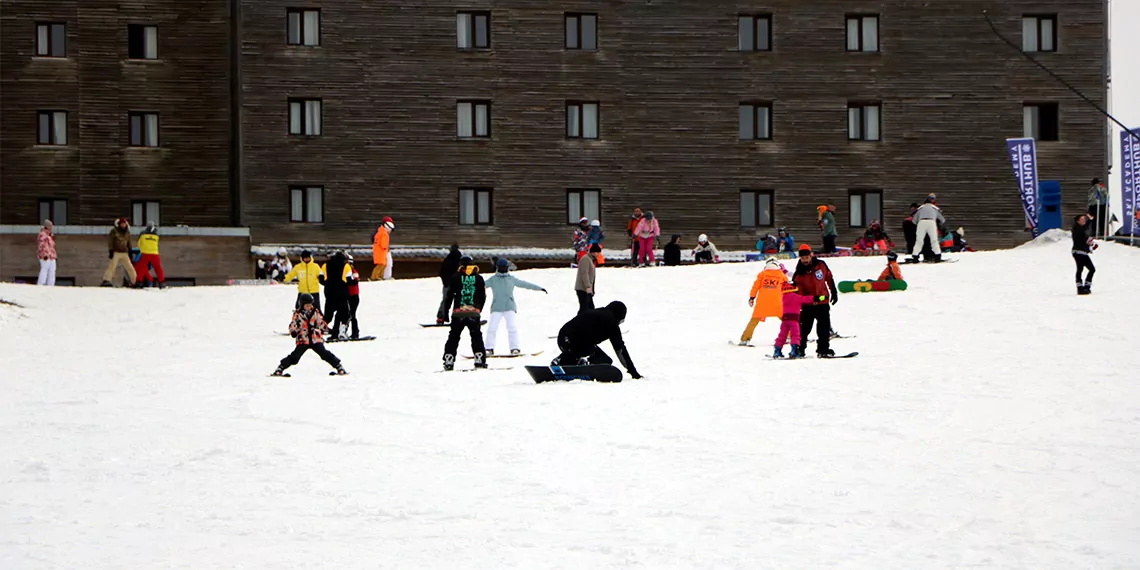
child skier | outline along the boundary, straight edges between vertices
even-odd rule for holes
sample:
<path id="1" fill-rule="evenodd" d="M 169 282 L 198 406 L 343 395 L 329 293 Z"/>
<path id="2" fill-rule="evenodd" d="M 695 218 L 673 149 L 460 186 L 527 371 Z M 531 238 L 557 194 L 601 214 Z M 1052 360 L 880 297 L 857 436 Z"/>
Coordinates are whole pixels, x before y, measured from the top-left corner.
<path id="1" fill-rule="evenodd" d="M 788 358 L 800 358 L 804 356 L 800 351 L 801 334 L 800 323 L 801 314 L 803 305 L 813 302 L 812 296 L 800 294 L 800 289 L 790 283 L 785 283 L 783 287 L 781 327 L 774 344 L 773 358 L 785 358 L 781 350 L 790 337 L 791 347 Z"/>
<path id="2" fill-rule="evenodd" d="M 753 309 L 753 314 L 740 338 L 739 346 L 748 346 L 757 325 L 768 317 L 777 317 L 781 315 L 781 304 L 782 286 L 789 281 L 786 272 L 775 257 L 770 257 L 765 263 L 764 269 L 758 274 L 750 292 L 748 303 Z"/>
<path id="3" fill-rule="evenodd" d="M 494 292 L 486 339 L 485 351 L 488 356 L 493 355 L 496 342 L 496 333 L 500 320 L 505 320 L 506 324 L 511 356 L 520 354 L 518 334 L 515 319 L 517 312 L 517 307 L 514 298 L 514 290 L 516 286 L 526 289 L 547 292 L 544 288 L 520 279 L 513 275 L 509 274 L 510 262 L 503 257 L 496 260 L 496 273 L 485 281 L 485 286 Z"/>
<path id="4" fill-rule="evenodd" d="M 293 352 L 281 360 L 277 368 L 271 376 L 283 376 L 286 369 L 297 364 L 304 353 L 308 350 L 313 350 L 325 361 L 335 368 L 335 374 L 342 375 L 347 374 L 339 359 L 325 348 L 322 335 L 327 331 L 327 326 L 320 312 L 314 305 L 314 298 L 312 294 L 304 293 L 299 296 L 300 307 L 294 311 L 292 321 L 289 328 L 290 335 L 296 339 L 296 346 Z"/>
<path id="5" fill-rule="evenodd" d="M 485 300 L 485 283 L 471 257 L 464 255 L 460 261 L 460 267 L 451 280 L 447 294 L 447 302 L 454 305 L 451 317 L 451 326 L 443 357 L 444 371 L 453 370 L 455 357 L 457 351 L 461 333 L 465 327 L 469 330 L 476 368 L 487 368 L 480 319 Z"/>
<path id="6" fill-rule="evenodd" d="M 897 261 L 898 257 L 897 253 L 892 250 L 886 254 L 888 262 L 886 268 L 882 271 L 877 280 L 881 281 L 888 280 L 903 280 L 900 267 Z"/>

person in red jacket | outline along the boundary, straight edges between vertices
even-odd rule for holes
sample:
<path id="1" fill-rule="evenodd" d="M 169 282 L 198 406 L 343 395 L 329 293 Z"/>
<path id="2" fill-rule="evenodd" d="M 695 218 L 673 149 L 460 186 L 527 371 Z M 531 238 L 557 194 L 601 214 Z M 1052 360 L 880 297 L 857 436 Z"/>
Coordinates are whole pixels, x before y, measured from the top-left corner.
<path id="1" fill-rule="evenodd" d="M 829 304 L 834 305 L 838 299 L 838 294 L 832 273 L 825 262 L 815 257 L 809 244 L 802 244 L 799 250 L 799 259 L 792 281 L 802 293 L 811 297 L 814 301 L 803 306 L 800 321 L 800 355 L 806 354 L 807 340 L 814 324 L 818 322 L 817 356 L 824 358 L 835 356 L 834 351 L 830 349 L 831 318 Z"/>

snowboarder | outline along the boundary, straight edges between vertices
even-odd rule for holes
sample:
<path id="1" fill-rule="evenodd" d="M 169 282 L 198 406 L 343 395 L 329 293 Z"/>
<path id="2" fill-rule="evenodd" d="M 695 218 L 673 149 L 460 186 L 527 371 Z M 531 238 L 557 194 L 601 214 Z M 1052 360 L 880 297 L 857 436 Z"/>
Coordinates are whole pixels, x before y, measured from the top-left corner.
<path id="1" fill-rule="evenodd" d="M 298 296 L 295 308 L 300 308 L 303 296 L 307 294 L 311 296 L 319 312 L 320 299 L 321 268 L 313 260 L 313 255 L 308 249 L 301 252 L 301 260 L 283 279 L 287 283 L 297 279 L 298 283 Z"/>
<path id="2" fill-rule="evenodd" d="M 941 249 L 939 244 L 938 225 L 946 222 L 942 212 L 935 203 L 935 195 L 929 195 L 922 206 L 917 209 L 914 215 L 914 219 L 916 223 L 916 241 L 911 251 L 912 261 L 918 262 L 925 238 L 929 238 L 931 247 L 936 261 L 941 261 Z"/>
<path id="3" fill-rule="evenodd" d="M 449 319 L 449 313 L 447 304 L 448 288 L 452 278 L 458 269 L 461 257 L 462 257 L 458 244 L 454 243 L 449 247 L 449 252 L 442 262 L 440 267 L 439 274 L 442 284 L 442 291 L 441 302 L 437 311 L 436 324 L 446 324 Z"/>
<path id="4" fill-rule="evenodd" d="M 453 370 L 455 358 L 461 334 L 464 328 L 468 329 L 471 337 L 471 344 L 476 368 L 487 368 L 484 346 L 481 329 L 481 312 L 486 301 L 485 283 L 477 267 L 469 256 L 461 257 L 459 269 L 452 277 L 447 294 L 448 304 L 453 306 L 450 331 L 445 346 L 443 358 L 444 370 Z"/>
<path id="5" fill-rule="evenodd" d="M 831 305 L 837 304 L 838 294 L 832 273 L 824 261 L 815 257 L 809 244 L 801 244 L 799 252 L 799 259 L 793 277 L 793 282 L 803 293 L 811 296 L 813 300 L 811 304 L 805 305 L 802 310 L 800 322 L 801 334 L 800 355 L 806 354 L 806 341 L 812 330 L 814 324 L 818 322 L 817 356 L 830 357 L 836 354 L 830 349 L 831 323 L 829 301 Z"/>
<path id="6" fill-rule="evenodd" d="M 1091 260 L 1091 252 L 1098 247 L 1089 233 L 1091 228 L 1088 222 L 1090 217 L 1087 213 L 1075 217 L 1071 233 L 1073 242 L 1072 255 L 1076 265 L 1076 281 L 1078 294 L 1083 295 L 1090 294 L 1092 278 L 1095 273 L 1095 267 Z M 1083 269 L 1088 269 L 1087 276 L 1082 278 Z"/>
<path id="7" fill-rule="evenodd" d="M 626 306 L 621 301 L 615 301 L 600 309 L 592 309 L 579 314 L 563 325 L 558 334 L 558 344 L 561 354 L 550 362 L 552 366 L 591 365 L 610 365 L 614 362 L 598 345 L 607 340 L 611 342 L 618 360 L 634 380 L 641 378 L 630 357 L 621 336 L 620 324 L 624 322 L 627 312 Z"/>
<path id="8" fill-rule="evenodd" d="M 915 244 L 917 240 L 917 225 L 914 216 L 920 206 L 916 203 L 911 203 L 909 215 L 904 220 L 902 226 L 903 232 L 906 242 L 906 252 L 910 252 L 914 250 Z"/>
<path id="9" fill-rule="evenodd" d="M 351 272 L 348 282 L 348 311 L 351 327 L 350 339 L 355 340 L 359 339 L 359 329 L 357 317 L 357 313 L 360 301 L 359 290 L 360 276 L 354 265 L 354 259 L 352 255 L 347 255 L 346 259 Z"/>
<path id="10" fill-rule="evenodd" d="M 631 266 L 636 266 L 638 257 L 639 247 L 639 239 L 636 233 L 637 226 L 643 217 L 642 209 L 635 207 L 626 228 L 628 239 L 632 241 L 630 262 Z"/>
<path id="11" fill-rule="evenodd" d="M 796 286 L 790 283 L 784 283 L 782 293 L 782 304 L 781 327 L 774 344 L 773 358 L 784 358 L 782 350 L 789 337 L 791 346 L 788 358 L 801 358 L 803 354 L 800 347 L 802 343 L 800 321 L 803 306 L 812 302 L 812 297 L 802 294 Z"/>
<path id="12" fill-rule="evenodd" d="M 520 353 L 519 341 L 515 318 L 517 313 L 517 307 L 514 297 L 515 286 L 547 293 L 545 288 L 520 279 L 509 273 L 510 265 L 509 261 L 503 257 L 496 260 L 496 273 L 485 281 L 485 286 L 493 291 L 493 296 L 485 346 L 487 356 L 493 355 L 496 343 L 496 334 L 500 320 L 505 320 L 508 334 L 510 354 L 515 355 Z"/>
<path id="13" fill-rule="evenodd" d="M 156 281 L 158 288 L 165 288 L 165 278 L 159 253 L 159 237 L 157 233 L 157 226 L 153 221 L 148 223 L 145 229 L 138 238 L 138 247 L 141 255 L 135 265 L 135 269 L 137 276 L 134 286 L 137 288 L 151 285 L 150 271 L 153 266 Z"/>
<path id="14" fill-rule="evenodd" d="M 691 252 L 694 257 L 695 262 L 699 264 L 712 263 L 719 263 L 719 253 L 716 247 L 708 239 L 707 235 L 702 233 L 698 237 L 698 242 L 696 246 Z"/>
<path id="15" fill-rule="evenodd" d="M 682 237 L 680 234 L 673 234 L 669 243 L 664 248 L 664 266 L 678 266 L 681 262 L 681 248 L 680 241 Z"/>
<path id="16" fill-rule="evenodd" d="M 593 301 L 595 280 L 596 276 L 595 257 L 600 251 L 600 247 L 596 245 L 590 247 L 588 254 L 580 259 L 576 275 L 575 286 L 575 290 L 579 303 L 579 314 L 585 311 L 594 309 L 594 305 Z"/>
<path id="17" fill-rule="evenodd" d="M 375 281 L 390 278 L 391 272 L 390 232 L 394 230 L 394 222 L 391 217 L 385 216 L 373 237 L 373 261 L 374 265 L 370 280 Z"/>
<path id="18" fill-rule="evenodd" d="M 129 256 L 131 235 L 128 221 L 124 218 L 118 218 L 108 235 L 108 256 L 109 262 L 103 276 L 101 287 L 111 287 L 116 268 L 121 265 L 124 269 L 129 282 L 133 284 L 137 277 Z"/>
<path id="19" fill-rule="evenodd" d="M 348 286 L 352 273 L 352 268 L 348 265 L 346 255 L 343 251 L 336 251 L 320 270 L 319 283 L 324 286 L 326 295 L 324 316 L 328 321 L 332 321 L 332 327 L 330 335 L 333 340 L 342 340 L 346 335 L 347 327 L 350 317 L 348 299 Z"/>
<path id="20" fill-rule="evenodd" d="M 878 281 L 891 280 L 903 280 L 901 270 L 897 261 L 898 257 L 897 253 L 892 250 L 887 252 L 887 265 L 877 278 Z"/>
<path id="21" fill-rule="evenodd" d="M 635 229 L 635 234 L 639 240 L 638 251 L 638 264 L 643 267 L 646 266 L 646 259 L 648 258 L 649 265 L 656 265 L 655 250 L 655 243 L 661 232 L 659 223 L 652 211 L 648 211 L 640 221 Z"/>
<path id="22" fill-rule="evenodd" d="M 307 350 L 313 350 L 326 362 L 333 366 L 339 376 L 347 373 L 338 358 L 325 348 L 322 337 L 327 330 L 326 324 L 320 312 L 314 305 L 314 297 L 307 293 L 302 293 L 298 298 L 299 308 L 295 309 L 289 329 L 290 335 L 296 339 L 296 346 L 293 352 L 281 360 L 278 367 L 271 375 L 276 376 L 283 376 L 286 369 L 298 363 L 300 359 Z"/>
<path id="23" fill-rule="evenodd" d="M 45 219 L 37 238 L 37 256 L 39 261 L 40 269 L 37 280 L 37 285 L 50 286 L 54 286 L 56 279 L 56 271 L 57 257 L 55 243 L 55 239 L 53 234 L 54 224 L 50 219 Z"/>
<path id="24" fill-rule="evenodd" d="M 756 327 L 761 322 L 765 321 L 769 317 L 780 317 L 782 288 L 788 281 L 787 274 L 775 257 L 770 257 L 766 260 L 764 268 L 757 276 L 751 289 L 748 303 L 753 309 L 752 316 L 740 338 L 739 345 L 744 346 L 749 345 Z"/>

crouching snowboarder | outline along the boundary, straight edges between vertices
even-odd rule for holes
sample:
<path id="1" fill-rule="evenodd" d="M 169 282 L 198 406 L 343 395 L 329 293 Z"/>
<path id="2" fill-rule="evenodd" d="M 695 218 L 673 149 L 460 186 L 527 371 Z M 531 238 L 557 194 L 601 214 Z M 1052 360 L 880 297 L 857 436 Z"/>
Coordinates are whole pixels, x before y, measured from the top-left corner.
<path id="1" fill-rule="evenodd" d="M 621 301 L 615 301 L 603 308 L 587 310 L 580 313 L 561 328 L 558 335 L 558 346 L 562 353 L 551 362 L 551 366 L 594 365 L 610 365 L 614 362 L 598 345 L 607 340 L 611 342 L 619 361 L 633 379 L 641 378 L 630 357 L 621 336 L 620 325 L 625 319 L 627 312 L 626 306 Z"/>
<path id="2" fill-rule="evenodd" d="M 296 339 L 296 346 L 293 352 L 280 361 L 279 365 L 271 376 L 283 376 L 286 369 L 297 364 L 306 351 L 313 350 L 326 362 L 335 368 L 335 372 L 330 374 L 342 375 L 347 374 L 338 358 L 324 347 L 323 336 L 327 330 L 327 326 L 321 313 L 314 305 L 314 299 L 311 294 L 305 293 L 300 295 L 299 301 L 300 307 L 294 311 L 292 321 L 289 328 L 290 335 Z"/>

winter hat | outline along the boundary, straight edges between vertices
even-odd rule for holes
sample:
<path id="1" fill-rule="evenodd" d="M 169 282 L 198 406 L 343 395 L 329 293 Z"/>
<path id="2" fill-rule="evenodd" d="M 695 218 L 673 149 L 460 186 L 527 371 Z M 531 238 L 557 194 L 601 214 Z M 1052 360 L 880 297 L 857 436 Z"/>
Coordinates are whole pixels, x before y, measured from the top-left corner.
<path id="1" fill-rule="evenodd" d="M 603 250 L 602 249 L 599 244 L 592 244 L 589 250 L 589 253 L 599 253 Z"/>
<path id="2" fill-rule="evenodd" d="M 506 272 L 509 268 L 510 262 L 505 258 L 499 258 L 495 264 L 500 272 Z"/>
<path id="3" fill-rule="evenodd" d="M 282 247 L 277 250 L 277 256 L 282 257 L 286 257 L 287 255 L 287 250 L 283 247 Z"/>
<path id="4" fill-rule="evenodd" d="M 306 258 L 312 258 L 313 256 L 311 251 L 309 250 L 303 250 L 300 257 L 303 259 Z"/>
<path id="5" fill-rule="evenodd" d="M 934 203 L 936 200 L 936 195 L 932 193 L 926 197 L 925 202 L 926 203 Z"/>
<path id="6" fill-rule="evenodd" d="M 354 263 L 354 259 L 352 255 L 350 254 L 346 254 L 346 262 L 350 264 Z"/>
<path id="7" fill-rule="evenodd" d="M 299 296 L 299 303 L 303 306 L 307 304 L 314 304 L 314 297 L 308 293 L 304 293 Z"/>
<path id="8" fill-rule="evenodd" d="M 473 263 L 473 259 L 468 255 L 464 255 L 460 258 L 459 262 L 461 266 L 464 266 L 469 265 Z"/>
<path id="9" fill-rule="evenodd" d="M 826 211 L 827 211 L 828 207 L 825 205 L 819 205 L 821 206 L 817 206 L 817 212 L 822 213 Z"/>
<path id="10" fill-rule="evenodd" d="M 45 219 L 42 226 L 50 230 L 54 227 L 54 226 L 53 222 L 49 219 Z"/>
<path id="11" fill-rule="evenodd" d="M 604 307 L 612 312 L 618 320 L 619 324 L 625 320 L 627 313 L 627 309 L 624 303 L 617 301 L 613 301 Z"/>
<path id="12" fill-rule="evenodd" d="M 585 224 L 589 224 L 589 219 L 586 217 L 581 217 L 578 222 L 579 225 Z"/>
<path id="13" fill-rule="evenodd" d="M 600 221 L 598 220 L 593 220 L 590 225 L 593 227 L 600 227 Z"/>
<path id="14" fill-rule="evenodd" d="M 157 230 L 157 226 L 155 222 L 151 221 L 146 226 L 146 231 L 149 232 L 154 232 Z"/>
<path id="15" fill-rule="evenodd" d="M 780 265 L 779 261 L 774 257 L 768 257 L 765 262 L 765 269 L 779 269 Z"/>
<path id="16" fill-rule="evenodd" d="M 888 260 L 893 261 L 897 260 L 898 256 L 898 254 L 894 251 L 892 250 L 887 252 L 886 256 L 887 256 Z"/>
<path id="17" fill-rule="evenodd" d="M 803 244 L 802 243 L 798 249 L 801 252 L 807 251 L 808 252 L 812 252 L 812 249 L 810 245 L 806 243 Z"/>
<path id="18" fill-rule="evenodd" d="M 782 227 L 778 229 L 778 233 L 781 234 L 785 234 L 787 233 L 787 229 L 783 227 Z"/>
<path id="19" fill-rule="evenodd" d="M 394 223 L 393 219 L 389 216 L 385 216 L 382 220 L 382 224 L 390 230 L 394 230 Z"/>
<path id="20" fill-rule="evenodd" d="M 451 252 L 459 252 L 459 245 L 456 243 L 454 243 L 450 245 L 449 250 Z"/>
<path id="21" fill-rule="evenodd" d="M 650 220 L 654 219 L 654 212 L 652 211 L 646 211 L 644 215 L 645 218 Z"/>
<path id="22" fill-rule="evenodd" d="M 701 243 L 706 243 L 708 240 L 707 234 L 706 234 L 701 233 L 698 237 L 698 242 Z"/>

